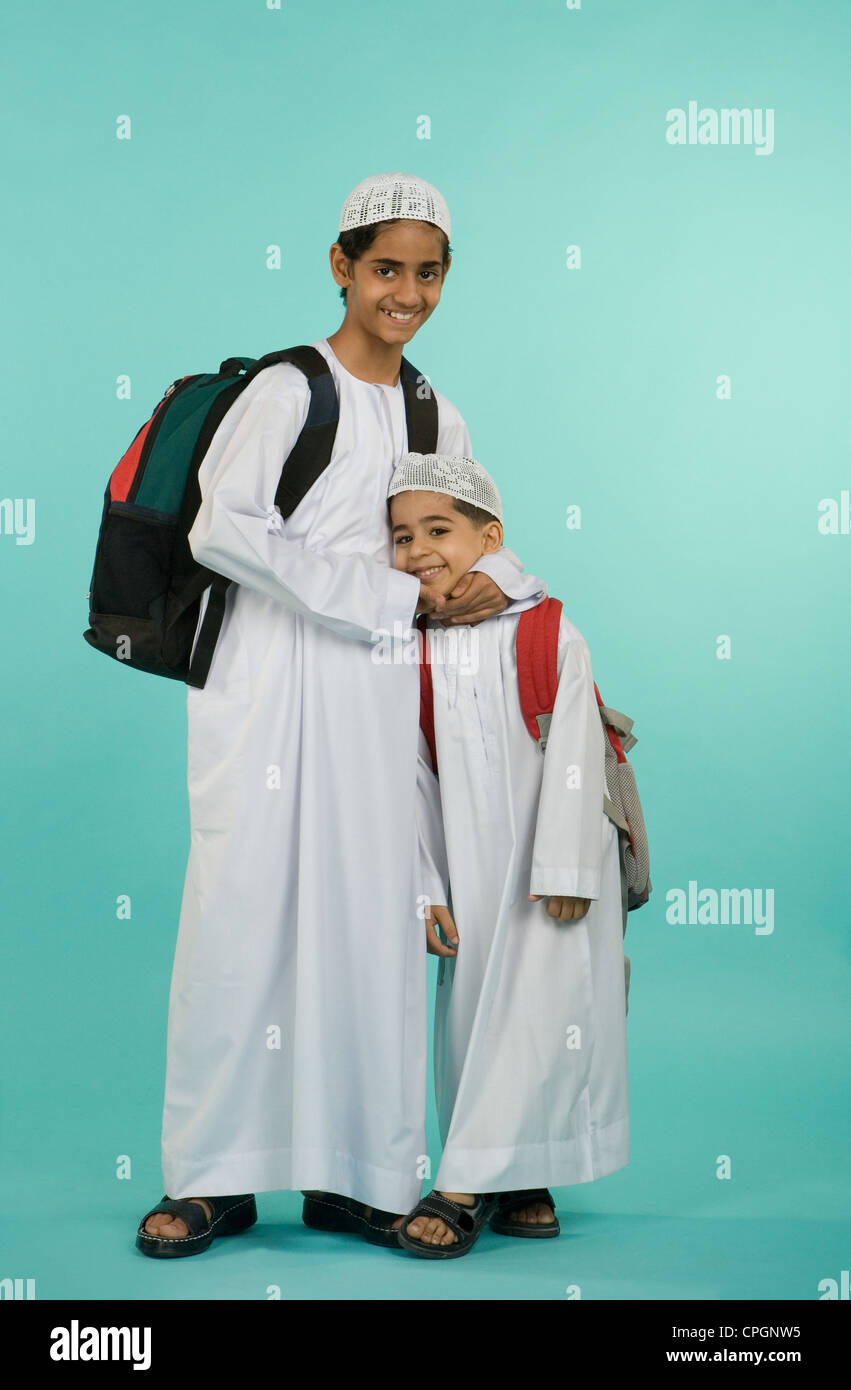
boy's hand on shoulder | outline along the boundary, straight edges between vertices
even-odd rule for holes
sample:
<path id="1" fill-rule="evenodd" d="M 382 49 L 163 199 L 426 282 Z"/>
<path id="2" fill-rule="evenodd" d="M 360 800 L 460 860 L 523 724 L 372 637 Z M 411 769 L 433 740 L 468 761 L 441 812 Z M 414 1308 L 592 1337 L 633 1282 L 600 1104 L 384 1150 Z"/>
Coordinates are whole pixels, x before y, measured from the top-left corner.
<path id="1" fill-rule="evenodd" d="M 508 603 L 508 598 L 491 577 L 479 571 L 469 571 L 459 581 L 445 600 L 443 610 L 435 614 L 448 624 L 467 624 L 474 625 L 503 611 Z"/>
<path id="2" fill-rule="evenodd" d="M 427 953 L 443 956 L 454 957 L 457 953 L 454 948 L 459 944 L 458 934 L 451 913 L 446 905 L 432 905 L 430 913 L 426 913 L 425 920 L 427 943 Z M 437 927 L 441 930 L 443 934 L 452 945 L 445 944 L 439 937 Z"/>
<path id="3" fill-rule="evenodd" d="M 588 913 L 591 900 L 584 898 L 550 895 L 547 904 L 547 913 L 552 917 L 562 921 L 579 920 Z M 534 895 L 530 894 L 528 900 L 533 903 L 542 900 L 545 895 Z"/>

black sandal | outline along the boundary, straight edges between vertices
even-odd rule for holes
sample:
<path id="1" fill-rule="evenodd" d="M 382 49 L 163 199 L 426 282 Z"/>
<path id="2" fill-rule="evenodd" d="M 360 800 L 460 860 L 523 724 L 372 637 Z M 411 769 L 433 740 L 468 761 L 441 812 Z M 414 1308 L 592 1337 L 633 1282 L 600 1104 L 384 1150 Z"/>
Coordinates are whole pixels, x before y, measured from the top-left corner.
<path id="1" fill-rule="evenodd" d="M 170 1199 L 167 1195 L 141 1219 L 136 1235 L 136 1246 L 147 1255 L 154 1257 L 177 1257 L 194 1255 L 207 1249 L 217 1237 L 240 1232 L 257 1222 L 256 1202 L 253 1193 L 234 1196 L 204 1197 L 211 1207 L 212 1219 L 208 1221 L 204 1208 L 192 1199 Z M 145 1231 L 145 1224 L 150 1215 L 165 1213 L 182 1218 L 191 1233 L 184 1237 L 155 1236 Z"/>
<path id="2" fill-rule="evenodd" d="M 399 1243 L 404 1248 L 422 1257 L 442 1259 L 459 1257 L 469 1252 L 476 1242 L 494 1206 L 494 1194 L 477 1194 L 475 1205 L 469 1206 L 457 1203 L 433 1189 L 406 1217 L 398 1233 Z M 434 1245 L 407 1235 L 407 1227 L 417 1216 L 438 1217 L 456 1234 L 456 1241 L 448 1245 Z"/>
<path id="3" fill-rule="evenodd" d="M 555 1216 L 555 1202 L 548 1189 L 510 1191 L 497 1194 L 496 1210 L 491 1217 L 490 1224 L 492 1230 L 502 1235 L 538 1238 L 556 1236 L 561 1232 L 557 1217 L 550 1223 L 539 1223 L 512 1221 L 509 1217 L 510 1211 L 539 1202 L 548 1205 Z"/>
<path id="4" fill-rule="evenodd" d="M 399 1213 L 394 1213 L 375 1208 L 367 1215 L 367 1205 L 348 1197 L 333 1193 L 319 1192 L 302 1192 L 305 1198 L 302 1217 L 304 1224 L 313 1229 L 356 1234 L 369 1243 L 386 1247 L 398 1247 L 398 1230 L 391 1224 L 398 1219 Z"/>

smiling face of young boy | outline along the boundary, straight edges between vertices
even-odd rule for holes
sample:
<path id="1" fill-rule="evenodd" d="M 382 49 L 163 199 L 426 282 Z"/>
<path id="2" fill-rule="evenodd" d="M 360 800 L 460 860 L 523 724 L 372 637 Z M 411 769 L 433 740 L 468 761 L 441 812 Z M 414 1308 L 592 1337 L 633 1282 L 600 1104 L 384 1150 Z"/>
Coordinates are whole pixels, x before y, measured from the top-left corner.
<path id="1" fill-rule="evenodd" d="M 384 343 L 407 343 L 437 307 L 451 260 L 443 268 L 444 234 L 431 223 L 410 219 L 381 226 L 371 246 L 355 260 L 348 261 L 337 243 L 331 250 L 331 268 L 336 282 L 346 289 L 346 319 L 367 335 L 380 338 Z"/>
<path id="2" fill-rule="evenodd" d="M 394 564 L 396 568 L 408 572 L 438 593 L 448 595 L 460 579 L 482 556 L 499 550 L 502 544 L 502 525 L 495 519 L 478 522 L 456 510 L 455 499 L 446 494 L 422 490 L 412 490 L 396 494 L 390 500 L 390 519 L 395 547 Z"/>

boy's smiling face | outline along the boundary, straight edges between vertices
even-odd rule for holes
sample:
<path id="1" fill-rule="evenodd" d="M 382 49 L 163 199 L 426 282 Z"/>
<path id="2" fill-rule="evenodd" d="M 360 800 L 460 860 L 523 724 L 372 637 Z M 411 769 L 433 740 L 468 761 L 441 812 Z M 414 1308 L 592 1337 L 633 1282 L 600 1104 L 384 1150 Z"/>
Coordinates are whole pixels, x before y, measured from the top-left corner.
<path id="1" fill-rule="evenodd" d="M 481 525 L 456 510 L 453 498 L 446 494 L 421 490 L 413 490 L 395 494 L 390 500 L 390 519 L 395 547 L 394 566 L 411 574 L 436 592 L 447 596 L 465 573 L 484 555 L 499 550 L 502 544 L 502 525 L 495 519 Z"/>
<path id="2" fill-rule="evenodd" d="M 451 258 L 444 271 L 442 261 L 444 238 L 440 230 L 431 223 L 409 219 L 380 227 L 371 246 L 356 260 L 349 263 L 338 246 L 332 247 L 331 266 L 336 282 L 346 288 L 346 318 L 358 324 L 366 334 L 379 337 L 384 343 L 404 343 L 410 340 L 437 306 Z"/>

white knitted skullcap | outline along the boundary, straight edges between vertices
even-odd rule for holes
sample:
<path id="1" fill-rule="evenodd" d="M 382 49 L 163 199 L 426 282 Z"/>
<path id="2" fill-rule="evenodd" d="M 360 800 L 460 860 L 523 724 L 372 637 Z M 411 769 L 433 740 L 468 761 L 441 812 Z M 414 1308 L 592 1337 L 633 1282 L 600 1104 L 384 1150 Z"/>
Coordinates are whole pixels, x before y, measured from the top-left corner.
<path id="1" fill-rule="evenodd" d="M 494 481 L 479 462 L 469 457 L 433 453 L 429 454 L 410 452 L 403 456 L 393 473 L 388 490 L 388 498 L 407 490 L 423 490 L 442 493 L 470 503 L 488 512 L 502 522 L 502 511 L 500 495 Z"/>
<path id="2" fill-rule="evenodd" d="M 339 232 L 395 218 L 421 220 L 434 223 L 450 237 L 450 218 L 446 201 L 434 186 L 422 179 L 399 172 L 371 176 L 359 183 L 346 199 L 341 210 Z"/>

